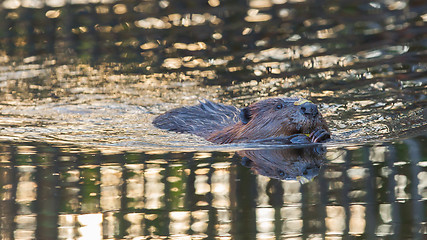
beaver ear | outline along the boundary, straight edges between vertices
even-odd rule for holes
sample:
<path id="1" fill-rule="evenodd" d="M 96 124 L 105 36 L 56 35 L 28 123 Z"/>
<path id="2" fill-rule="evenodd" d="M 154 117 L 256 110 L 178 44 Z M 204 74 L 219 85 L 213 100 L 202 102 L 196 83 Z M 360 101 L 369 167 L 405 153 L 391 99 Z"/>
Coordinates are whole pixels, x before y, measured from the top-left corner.
<path id="1" fill-rule="evenodd" d="M 243 123 L 246 124 L 250 121 L 251 117 L 250 111 L 249 107 L 245 107 L 247 108 L 242 108 L 240 112 L 240 118 Z"/>

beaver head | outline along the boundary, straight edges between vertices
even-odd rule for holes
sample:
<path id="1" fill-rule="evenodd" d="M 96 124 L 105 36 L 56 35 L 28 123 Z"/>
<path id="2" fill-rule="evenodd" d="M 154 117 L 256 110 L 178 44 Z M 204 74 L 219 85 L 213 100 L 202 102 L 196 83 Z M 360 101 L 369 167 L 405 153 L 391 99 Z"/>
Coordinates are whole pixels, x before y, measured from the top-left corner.
<path id="1" fill-rule="evenodd" d="M 317 130 L 322 129 L 329 131 L 325 121 L 319 111 L 316 105 L 306 99 L 296 98 L 271 98 L 254 103 L 245 108 L 241 109 L 239 122 L 220 131 L 214 132 L 207 140 L 217 143 L 243 142 L 253 140 L 280 137 L 288 136 L 294 134 L 309 134 Z"/>

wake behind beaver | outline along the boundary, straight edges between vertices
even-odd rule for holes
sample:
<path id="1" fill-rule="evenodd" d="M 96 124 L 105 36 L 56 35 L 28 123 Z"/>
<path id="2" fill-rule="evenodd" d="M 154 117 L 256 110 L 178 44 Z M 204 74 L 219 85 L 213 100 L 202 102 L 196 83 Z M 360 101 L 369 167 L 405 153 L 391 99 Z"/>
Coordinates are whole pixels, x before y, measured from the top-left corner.
<path id="1" fill-rule="evenodd" d="M 326 123 L 316 105 L 305 99 L 299 98 L 272 98 L 256 102 L 242 109 L 209 101 L 202 102 L 198 105 L 173 109 L 155 118 L 153 124 L 158 128 L 181 133 L 190 133 L 204 138 L 211 142 L 219 144 L 273 140 L 283 141 L 285 139 L 291 143 L 299 143 L 322 142 L 330 138 L 330 132 Z"/>

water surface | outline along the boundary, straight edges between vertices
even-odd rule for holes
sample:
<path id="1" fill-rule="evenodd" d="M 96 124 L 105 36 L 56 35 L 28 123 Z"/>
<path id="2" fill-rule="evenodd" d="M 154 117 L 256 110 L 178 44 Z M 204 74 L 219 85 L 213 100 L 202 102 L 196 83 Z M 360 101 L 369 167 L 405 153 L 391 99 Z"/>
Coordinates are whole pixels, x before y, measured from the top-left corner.
<path id="1" fill-rule="evenodd" d="M 1 177 L 0 228 L 3 239 L 107 238 L 246 239 L 348 239 L 422 239 L 426 233 L 426 158 L 427 6 L 423 1 L 302 1 L 298 0 L 170 1 L 96 1 L 33 1 L 8 0 L 0 2 L 0 105 Z M 150 123 L 155 116 L 173 108 L 195 104 L 204 99 L 242 107 L 261 99 L 276 97 L 305 97 L 316 103 L 332 130 L 333 142 L 310 148 L 238 144 L 218 146 L 192 135 L 171 133 L 154 128 Z"/>

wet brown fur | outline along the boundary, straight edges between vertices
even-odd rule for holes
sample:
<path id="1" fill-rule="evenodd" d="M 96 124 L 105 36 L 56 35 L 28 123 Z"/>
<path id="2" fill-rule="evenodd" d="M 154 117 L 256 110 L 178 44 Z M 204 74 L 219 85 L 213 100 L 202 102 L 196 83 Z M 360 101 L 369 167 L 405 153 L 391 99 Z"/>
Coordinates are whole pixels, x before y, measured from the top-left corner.
<path id="1" fill-rule="evenodd" d="M 315 117 L 304 115 L 300 110 L 300 105 L 294 103 L 302 100 L 297 98 L 271 98 L 254 103 L 240 111 L 235 107 L 212 103 L 208 101 L 199 105 L 175 109 L 157 117 L 152 123 L 159 128 L 180 132 L 185 132 L 192 133 L 205 138 L 209 141 L 220 144 L 232 143 L 271 138 L 282 137 L 300 133 L 305 134 L 309 134 L 316 130 L 323 129 L 329 132 L 327 124 L 319 112 Z M 278 109 L 277 105 L 282 105 L 282 108 Z"/>
<path id="2" fill-rule="evenodd" d="M 273 98 L 260 101 L 251 105 L 247 108 L 251 119 L 245 124 L 241 121 L 231 126 L 225 128 L 210 135 L 207 139 L 209 141 L 222 144 L 236 142 L 243 142 L 251 140 L 263 139 L 275 137 L 283 137 L 298 133 L 309 134 L 317 129 L 324 129 L 329 131 L 326 123 L 320 113 L 314 118 L 309 118 L 303 115 L 299 110 L 299 105 L 293 104 L 300 99 L 291 99 Z M 275 108 L 278 104 L 282 104 L 283 108 L 279 109 Z"/>

